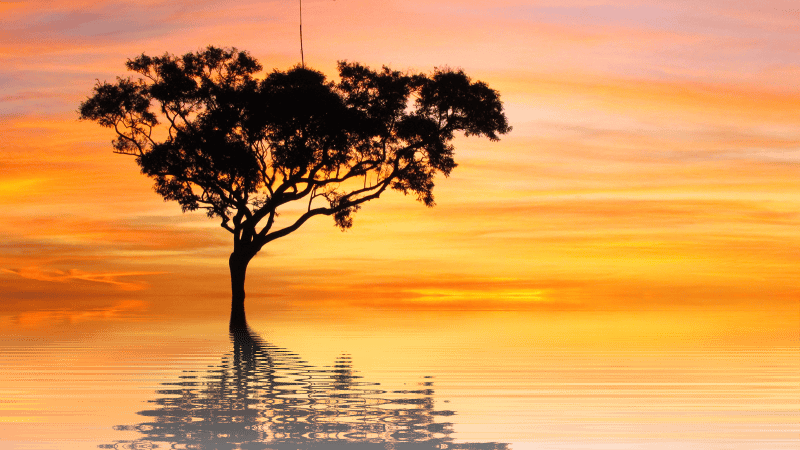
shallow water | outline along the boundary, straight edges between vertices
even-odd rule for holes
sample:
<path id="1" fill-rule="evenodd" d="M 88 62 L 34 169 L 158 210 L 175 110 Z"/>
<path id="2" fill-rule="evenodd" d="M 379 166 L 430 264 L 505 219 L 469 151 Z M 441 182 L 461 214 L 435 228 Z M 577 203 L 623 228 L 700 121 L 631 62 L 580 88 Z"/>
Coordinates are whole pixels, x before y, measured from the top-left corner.
<path id="1" fill-rule="evenodd" d="M 797 449 L 800 436 L 800 350 L 799 346 L 704 338 L 692 340 L 680 332 L 670 336 L 646 330 L 599 334 L 621 324 L 613 315 L 562 314 L 557 316 L 514 312 L 483 313 L 362 311 L 362 315 L 297 312 L 250 318 L 251 334 L 229 335 L 225 321 L 202 320 L 184 321 L 146 318 L 61 324 L 57 327 L 19 328 L 4 331 L 0 356 L 0 447 L 15 449 L 148 448 L 382 448 L 563 449 L 614 448 Z"/>

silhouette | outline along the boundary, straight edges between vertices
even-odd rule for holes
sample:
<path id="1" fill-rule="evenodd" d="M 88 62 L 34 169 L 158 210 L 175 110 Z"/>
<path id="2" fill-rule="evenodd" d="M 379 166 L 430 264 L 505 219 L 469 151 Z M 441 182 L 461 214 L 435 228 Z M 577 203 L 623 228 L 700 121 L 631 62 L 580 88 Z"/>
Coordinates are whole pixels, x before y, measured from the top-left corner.
<path id="1" fill-rule="evenodd" d="M 135 426 L 119 426 L 115 429 L 137 431 L 143 437 L 99 446 L 103 448 L 157 448 L 159 443 L 171 444 L 170 448 L 223 449 L 432 449 L 508 449 L 507 443 L 480 443 L 458 444 L 452 442 L 452 424 L 435 419 L 454 415 L 452 411 L 434 409 L 433 382 L 425 382 L 419 389 L 389 392 L 381 390 L 379 385 L 365 382 L 354 372 L 349 356 L 340 356 L 333 367 L 317 368 L 310 366 L 293 353 L 266 343 L 246 327 L 231 331 L 234 351 L 223 358 L 221 364 L 203 373 L 185 370 L 179 381 L 161 383 L 165 388 L 156 392 L 163 397 L 152 400 L 155 408 L 137 412 L 147 420 Z"/>
<path id="2" fill-rule="evenodd" d="M 389 188 L 412 195 L 429 207 L 434 205 L 433 188 L 436 173 L 447 176 L 456 165 L 452 143 L 456 133 L 488 137 L 491 141 L 510 131 L 498 93 L 481 82 L 473 82 L 462 70 L 436 69 L 431 75 L 402 73 L 385 67 L 378 72 L 357 63 L 339 62 L 339 81 L 328 81 L 322 73 L 299 66 L 284 72 L 275 70 L 259 81 L 253 77 L 263 68 L 248 52 L 211 47 L 195 53 L 151 57 L 143 54 L 127 62 L 128 69 L 139 74 L 139 78 L 117 78 L 116 83 L 97 82 L 92 96 L 80 104 L 80 119 L 92 120 L 117 132 L 112 146 L 117 153 L 134 155 L 143 173 L 155 180 L 155 190 L 167 200 L 176 200 L 185 211 L 204 209 L 210 217 L 221 218 L 221 226 L 233 235 L 233 250 L 229 259 L 232 294 L 231 327 L 244 325 L 245 276 L 248 263 L 267 243 L 294 232 L 310 218 L 319 215 L 333 216 L 335 225 L 344 230 L 352 226 L 352 215 L 366 202 L 377 198 Z M 288 218 L 285 204 L 302 211 Z"/>

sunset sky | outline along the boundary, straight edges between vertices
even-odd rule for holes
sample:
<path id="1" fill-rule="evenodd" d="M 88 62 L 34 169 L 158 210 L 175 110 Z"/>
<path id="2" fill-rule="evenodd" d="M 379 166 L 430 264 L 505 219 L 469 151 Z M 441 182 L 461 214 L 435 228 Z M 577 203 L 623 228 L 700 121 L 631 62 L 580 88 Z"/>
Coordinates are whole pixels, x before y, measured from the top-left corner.
<path id="1" fill-rule="evenodd" d="M 449 178 L 438 178 L 433 209 L 392 191 L 362 208 L 349 232 L 338 232 L 330 218 L 318 218 L 287 238 L 269 244 L 251 263 L 247 279 L 248 311 L 339 306 L 459 310 L 619 311 L 694 317 L 712 311 L 736 311 L 741 324 L 771 329 L 776 339 L 797 339 L 800 291 L 800 11 L 797 1 L 643 0 L 485 1 L 481 0 L 305 0 L 303 6 L 305 64 L 335 78 L 337 59 L 423 72 L 446 66 L 458 69 L 500 91 L 513 131 L 498 142 L 460 137 L 455 141 L 458 166 Z M 299 62 L 298 1 L 0 1 L 0 288 L 2 320 L 16 323 L 158 314 L 215 315 L 229 307 L 228 255 L 233 245 L 229 234 L 201 213 L 182 214 L 177 204 L 163 202 L 131 158 L 111 153 L 112 131 L 78 119 L 77 107 L 97 82 L 125 75 L 125 60 L 141 54 L 181 54 L 213 45 L 247 50 L 267 68 L 284 70 Z"/>

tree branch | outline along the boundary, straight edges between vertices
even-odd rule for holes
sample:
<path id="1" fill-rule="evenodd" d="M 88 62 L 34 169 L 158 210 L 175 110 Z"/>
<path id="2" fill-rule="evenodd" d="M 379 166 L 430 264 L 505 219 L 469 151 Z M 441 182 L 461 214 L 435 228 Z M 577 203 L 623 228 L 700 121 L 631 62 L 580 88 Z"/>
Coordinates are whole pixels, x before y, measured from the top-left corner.
<path id="1" fill-rule="evenodd" d="M 379 197 L 386 189 L 389 185 L 389 183 L 394 177 L 394 171 L 392 176 L 388 177 L 384 180 L 380 184 L 367 189 L 373 189 L 380 186 L 378 190 L 369 195 L 362 197 L 358 199 L 338 204 L 336 207 L 311 209 L 302 215 L 291 225 L 271 233 L 265 235 L 258 241 L 259 249 L 264 245 L 274 240 L 285 236 L 295 231 L 301 226 L 310 218 L 317 215 L 332 215 L 339 211 L 356 206 Z M 363 189 L 358 191 L 364 191 Z"/>

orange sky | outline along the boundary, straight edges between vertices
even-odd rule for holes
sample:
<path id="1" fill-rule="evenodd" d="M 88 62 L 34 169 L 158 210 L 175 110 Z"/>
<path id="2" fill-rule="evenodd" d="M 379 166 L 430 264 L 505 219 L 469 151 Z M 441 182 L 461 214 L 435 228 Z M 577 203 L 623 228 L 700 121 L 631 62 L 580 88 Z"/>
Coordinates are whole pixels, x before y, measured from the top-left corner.
<path id="1" fill-rule="evenodd" d="M 556 3 L 541 1 L 424 1 L 305 0 L 303 7 L 306 64 L 332 75 L 338 59 L 428 72 L 437 66 L 458 67 L 500 91 L 513 131 L 498 143 L 460 138 L 456 141 L 458 169 L 436 185 L 437 205 L 433 210 L 393 192 L 363 208 L 349 232 L 340 233 L 326 217 L 263 249 L 248 269 L 248 308 L 264 311 L 299 304 L 391 306 L 404 308 L 665 311 L 723 310 L 773 312 L 790 328 L 796 325 L 800 295 L 800 79 L 800 11 L 794 1 L 701 1 L 570 0 Z M 77 120 L 77 108 L 96 82 L 124 74 L 124 60 L 140 53 L 184 53 L 212 44 L 248 50 L 268 68 L 285 69 L 299 61 L 296 2 L 195 0 L 166 2 L 54 1 L 0 2 L 0 238 L 0 316 L 52 317 L 127 316 L 182 308 L 187 315 L 227 309 L 229 234 L 200 214 L 181 214 L 178 204 L 164 203 L 129 158 L 111 153 L 109 130 Z"/>

